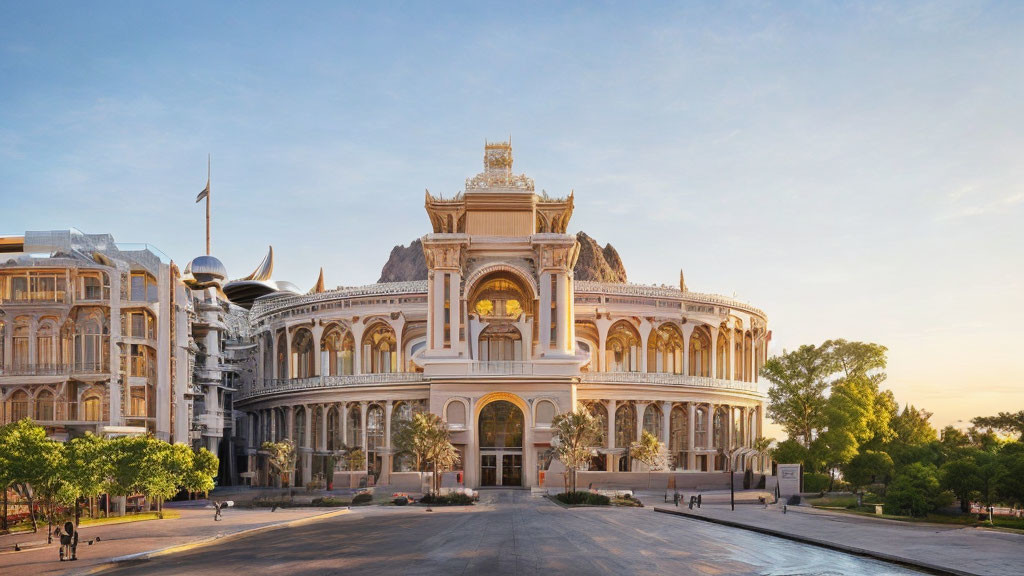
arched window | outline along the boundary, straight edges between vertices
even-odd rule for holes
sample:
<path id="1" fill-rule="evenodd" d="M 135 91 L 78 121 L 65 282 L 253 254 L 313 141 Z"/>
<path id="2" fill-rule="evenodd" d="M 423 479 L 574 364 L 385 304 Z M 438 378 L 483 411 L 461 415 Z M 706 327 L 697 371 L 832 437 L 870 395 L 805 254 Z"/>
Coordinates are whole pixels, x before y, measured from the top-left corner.
<path id="1" fill-rule="evenodd" d="M 29 355 L 29 327 L 27 322 L 17 321 L 14 327 L 12 335 L 13 367 L 17 370 L 27 370 L 31 362 Z"/>
<path id="2" fill-rule="evenodd" d="M 93 395 L 83 398 L 80 411 L 80 418 L 85 421 L 101 421 L 101 399 L 97 396 Z"/>
<path id="3" fill-rule="evenodd" d="M 323 419 L 323 412 L 322 407 L 317 406 L 311 409 L 311 440 L 310 447 L 314 450 L 320 450 L 321 442 Z"/>
<path id="4" fill-rule="evenodd" d="M 698 407 L 695 409 L 694 434 L 695 438 L 694 439 L 695 447 L 699 448 L 703 448 L 707 447 L 707 411 L 705 407 Z"/>
<path id="5" fill-rule="evenodd" d="M 535 424 L 539 427 L 550 427 L 556 411 L 553 403 L 546 400 L 542 400 L 537 403 Z"/>
<path id="6" fill-rule="evenodd" d="M 711 345 L 710 334 L 706 326 L 700 326 L 695 328 L 690 338 L 689 349 L 689 370 L 691 376 L 702 376 L 706 377 L 710 376 L 710 351 Z"/>
<path id="7" fill-rule="evenodd" d="M 293 373 L 294 377 L 299 379 L 308 378 L 315 376 L 314 352 L 313 339 L 311 332 L 306 329 L 298 329 L 292 337 L 292 354 L 291 358 L 295 366 Z"/>
<path id="8" fill-rule="evenodd" d="M 349 447 L 357 447 L 361 448 L 363 444 L 362 426 L 361 417 L 361 407 L 357 404 L 350 404 L 348 409 L 347 418 L 347 427 L 346 431 L 347 443 Z"/>
<path id="9" fill-rule="evenodd" d="M 618 321 L 610 328 L 606 342 L 606 370 L 610 372 L 634 372 L 639 370 L 640 336 L 632 325 L 624 321 Z"/>
<path id="10" fill-rule="evenodd" d="M 101 318 L 95 314 L 89 314 L 79 317 L 75 339 L 75 365 L 77 370 L 88 372 L 100 372 L 105 370 L 106 366 L 105 360 L 109 353 L 104 345 L 105 341 L 105 326 L 101 324 Z"/>
<path id="11" fill-rule="evenodd" d="M 578 351 L 577 355 L 585 355 L 589 357 L 589 361 L 580 368 L 581 372 L 596 372 L 599 368 L 598 354 L 599 346 L 599 333 L 594 323 L 589 321 L 580 321 L 575 323 L 576 346 Z"/>
<path id="12" fill-rule="evenodd" d="M 661 408 L 655 403 L 648 404 L 644 412 L 643 423 L 643 429 L 657 438 L 661 439 L 663 420 L 663 416 Z"/>
<path id="13" fill-rule="evenodd" d="M 134 387 L 133 385 L 130 397 L 129 415 L 135 417 L 147 417 L 147 406 L 146 395 L 144 387 Z"/>
<path id="14" fill-rule="evenodd" d="M 726 422 L 727 414 L 725 408 L 720 408 L 715 411 L 713 418 L 713 429 L 712 433 L 713 447 L 717 449 L 726 448 Z"/>
<path id="15" fill-rule="evenodd" d="M 688 435 L 689 431 L 688 412 L 686 408 L 682 406 L 676 406 L 671 410 L 670 425 L 669 452 L 677 459 L 676 466 L 682 468 L 686 467 L 686 452 L 688 448 Z"/>
<path id="16" fill-rule="evenodd" d="M 606 444 L 606 439 L 609 419 L 608 416 L 608 410 L 604 403 L 599 401 L 595 401 L 588 404 L 587 407 L 589 411 L 600 423 L 600 429 L 601 431 L 598 437 L 595 441 L 598 445 L 603 446 Z"/>
<path id="17" fill-rule="evenodd" d="M 486 327 L 479 336 L 478 357 L 479 361 L 522 361 L 522 339 L 519 329 L 513 324 L 506 322 L 497 322 Z"/>
<path id="18" fill-rule="evenodd" d="M 513 322 L 517 320 L 524 314 L 528 316 L 532 314 L 532 290 L 525 286 L 519 277 L 512 273 L 504 271 L 499 271 L 488 275 L 474 286 L 469 299 L 470 311 L 476 314 L 481 321 L 490 322 L 502 321 Z"/>
<path id="19" fill-rule="evenodd" d="M 306 416 L 304 408 L 300 407 L 294 408 L 293 423 L 292 438 L 296 447 L 309 447 L 306 443 L 305 426 L 305 422 Z"/>
<path id="20" fill-rule="evenodd" d="M 37 367 L 45 369 L 52 368 L 56 363 L 56 355 L 54 335 L 54 324 L 50 321 L 46 321 L 39 325 L 36 332 L 36 358 L 35 360 Z"/>
<path id="21" fill-rule="evenodd" d="M 523 412 L 514 404 L 507 401 L 499 400 L 488 404 L 482 409 L 479 418 L 480 448 L 521 448 L 523 444 L 524 418 Z"/>
<path id="22" fill-rule="evenodd" d="M 377 322 L 364 336 L 362 340 L 364 373 L 389 373 L 398 371 L 398 358 L 395 334 L 391 327 L 387 323 Z"/>
<path id="23" fill-rule="evenodd" d="M 664 323 L 656 330 L 651 333 L 648 343 L 648 372 L 682 374 L 682 359 L 684 351 L 683 336 L 677 327 L 670 323 Z"/>
<path id="24" fill-rule="evenodd" d="M 323 348 L 326 352 L 327 361 L 325 366 L 326 374 L 331 376 L 352 375 L 354 371 L 354 339 L 351 333 L 336 326 L 323 337 Z"/>
<path id="25" fill-rule="evenodd" d="M 12 423 L 29 417 L 29 396 L 25 391 L 19 390 L 12 394 L 8 402 L 9 406 L 8 411 Z"/>
<path id="26" fill-rule="evenodd" d="M 737 381 L 742 380 L 743 370 L 743 332 L 740 330 L 734 330 L 733 365 L 732 379 Z"/>
<path id="27" fill-rule="evenodd" d="M 628 448 L 632 442 L 636 441 L 636 414 L 635 407 L 631 404 L 622 404 L 616 409 L 615 424 L 615 448 Z"/>
<path id="28" fill-rule="evenodd" d="M 332 452 L 340 449 L 342 442 L 342 431 L 340 417 L 340 411 L 337 406 L 333 406 L 328 409 L 327 416 L 327 450 Z"/>
<path id="29" fill-rule="evenodd" d="M 384 448 L 385 430 L 385 416 L 383 407 L 377 404 L 369 406 L 367 413 L 367 450 L 373 452 L 378 451 Z"/>
<path id="30" fill-rule="evenodd" d="M 446 419 L 449 426 L 458 427 L 464 427 L 466 424 L 466 409 L 464 404 L 460 401 L 450 401 L 446 409 Z"/>
<path id="31" fill-rule="evenodd" d="M 4 322 L 0 322 L 0 369 L 3 369 L 6 365 L 5 351 L 4 351 L 6 340 L 6 325 Z"/>
<path id="32" fill-rule="evenodd" d="M 277 366 L 278 364 L 277 375 L 277 379 L 286 379 L 289 377 L 288 364 L 288 347 L 286 335 L 284 330 L 277 331 Z"/>

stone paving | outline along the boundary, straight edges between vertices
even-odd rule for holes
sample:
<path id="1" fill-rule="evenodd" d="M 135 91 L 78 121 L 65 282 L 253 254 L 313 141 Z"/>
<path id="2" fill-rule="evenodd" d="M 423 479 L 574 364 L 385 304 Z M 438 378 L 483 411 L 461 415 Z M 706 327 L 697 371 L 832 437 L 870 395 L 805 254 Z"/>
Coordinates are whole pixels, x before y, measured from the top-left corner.
<path id="1" fill-rule="evenodd" d="M 221 575 L 233 569 L 244 569 L 247 576 L 287 574 L 291 576 L 330 574 L 361 575 L 403 574 L 408 575 L 598 574 L 621 575 L 688 574 L 830 575 L 845 574 L 900 575 L 913 573 L 903 568 L 744 531 L 656 513 L 650 508 L 563 508 L 527 491 L 481 491 L 481 504 L 471 507 L 436 508 L 431 513 L 420 507 L 355 507 L 351 514 L 217 544 L 114 569 L 103 574 Z"/>
<path id="2" fill-rule="evenodd" d="M 222 521 L 214 522 L 213 508 L 202 508 L 204 503 L 177 510 L 181 514 L 180 518 L 81 527 L 77 562 L 60 562 L 58 558 L 59 546 L 55 537 L 54 544 L 46 545 L 45 523 L 37 534 L 23 533 L 0 536 L 0 574 L 44 575 L 87 572 L 91 568 L 112 558 L 170 547 L 278 523 L 321 515 L 332 510 L 321 508 L 281 509 L 276 511 L 229 508 L 224 511 Z M 16 542 L 24 548 L 20 553 L 12 551 Z M 86 542 L 99 536 L 101 540 L 90 546 Z"/>
<path id="3" fill-rule="evenodd" d="M 678 509 L 670 504 L 655 503 L 658 498 L 650 496 L 649 500 L 658 507 L 687 514 L 786 534 L 847 548 L 870 551 L 924 565 L 929 565 L 956 573 L 1001 576 L 1024 574 L 1024 534 L 1003 532 L 981 528 L 912 523 L 832 512 L 801 506 L 788 508 L 784 515 L 781 506 L 740 505 L 732 512 L 726 504 L 716 504 L 691 511 L 681 504 Z M 696 521 L 679 517 L 680 522 L 691 523 Z"/>

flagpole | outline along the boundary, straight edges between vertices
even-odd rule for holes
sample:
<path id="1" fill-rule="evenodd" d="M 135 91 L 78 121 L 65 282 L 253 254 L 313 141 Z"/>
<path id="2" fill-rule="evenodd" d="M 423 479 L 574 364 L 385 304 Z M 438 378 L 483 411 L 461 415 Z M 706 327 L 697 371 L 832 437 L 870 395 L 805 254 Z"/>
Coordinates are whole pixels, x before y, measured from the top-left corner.
<path id="1" fill-rule="evenodd" d="M 211 255 L 210 240 L 210 165 L 211 161 L 210 156 L 208 153 L 208 180 L 206 200 L 206 255 Z"/>

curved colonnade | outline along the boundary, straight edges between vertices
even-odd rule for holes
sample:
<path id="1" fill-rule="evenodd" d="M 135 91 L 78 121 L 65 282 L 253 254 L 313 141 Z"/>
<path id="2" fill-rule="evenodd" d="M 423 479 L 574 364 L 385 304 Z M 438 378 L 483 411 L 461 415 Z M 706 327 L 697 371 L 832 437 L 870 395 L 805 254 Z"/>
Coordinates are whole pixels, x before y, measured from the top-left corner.
<path id="1" fill-rule="evenodd" d="M 429 345 L 428 318 L 431 314 L 427 281 L 386 283 L 306 295 L 281 295 L 256 301 L 250 316 L 258 357 L 256 377 L 235 394 L 234 409 L 246 415 L 241 427 L 256 483 L 270 482 L 257 451 L 262 442 L 289 438 L 297 445 L 298 465 L 292 482 L 300 486 L 324 473 L 332 455 L 347 448 L 361 447 L 372 482 L 390 483 L 394 474 L 418 469 L 412 456 L 395 451 L 392 437 L 399 423 L 416 411 L 431 411 L 444 418 L 462 455 L 466 485 L 538 485 L 550 463 L 551 419 L 557 414 L 583 405 L 602 420 L 607 430 L 595 451 L 589 470 L 612 472 L 643 471 L 643 466 L 629 457 L 628 446 L 646 429 L 666 444 L 670 469 L 685 472 L 761 469 L 766 461 L 752 449 L 762 429 L 763 397 L 757 390 L 757 374 L 765 358 L 770 334 L 762 311 L 731 299 L 670 288 L 572 281 L 574 325 L 564 329 L 573 361 L 569 371 L 545 364 L 545 339 L 539 336 L 536 290 L 504 271 L 467 279 L 461 310 L 466 331 L 455 338 L 465 341 L 462 352 L 443 369 L 422 367 L 423 350 Z M 446 307 L 444 337 L 452 332 Z"/>

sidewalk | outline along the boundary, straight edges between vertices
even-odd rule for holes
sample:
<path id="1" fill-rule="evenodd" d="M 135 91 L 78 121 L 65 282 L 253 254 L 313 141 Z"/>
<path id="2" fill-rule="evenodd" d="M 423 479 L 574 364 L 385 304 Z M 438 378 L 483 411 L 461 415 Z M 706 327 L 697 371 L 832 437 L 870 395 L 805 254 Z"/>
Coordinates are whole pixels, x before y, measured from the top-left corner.
<path id="1" fill-rule="evenodd" d="M 213 522 L 213 508 L 190 507 L 177 509 L 182 517 L 175 519 L 155 520 L 81 527 L 77 562 L 60 562 L 58 558 L 59 545 L 55 539 L 54 544 L 13 552 L 15 542 L 24 547 L 28 543 L 46 543 L 45 525 L 38 534 L 24 533 L 0 536 L 0 573 L 46 575 L 71 573 L 81 574 L 113 559 L 182 545 L 195 544 L 214 538 L 220 538 L 246 531 L 337 512 L 335 508 L 310 508 L 280 509 L 276 511 L 229 508 L 223 511 L 223 521 Z M 90 546 L 87 542 L 98 537 L 99 541 Z"/>
<path id="2" fill-rule="evenodd" d="M 691 510 L 681 504 L 678 508 L 670 504 L 654 506 L 656 511 L 742 528 L 838 550 L 918 567 L 939 573 L 978 576 L 1002 576 L 1024 573 L 1024 535 L 974 528 L 903 522 L 850 515 L 798 506 L 792 507 L 784 514 L 781 505 L 770 506 L 766 509 L 756 505 L 737 506 L 734 512 L 726 505 L 713 505 Z"/>

